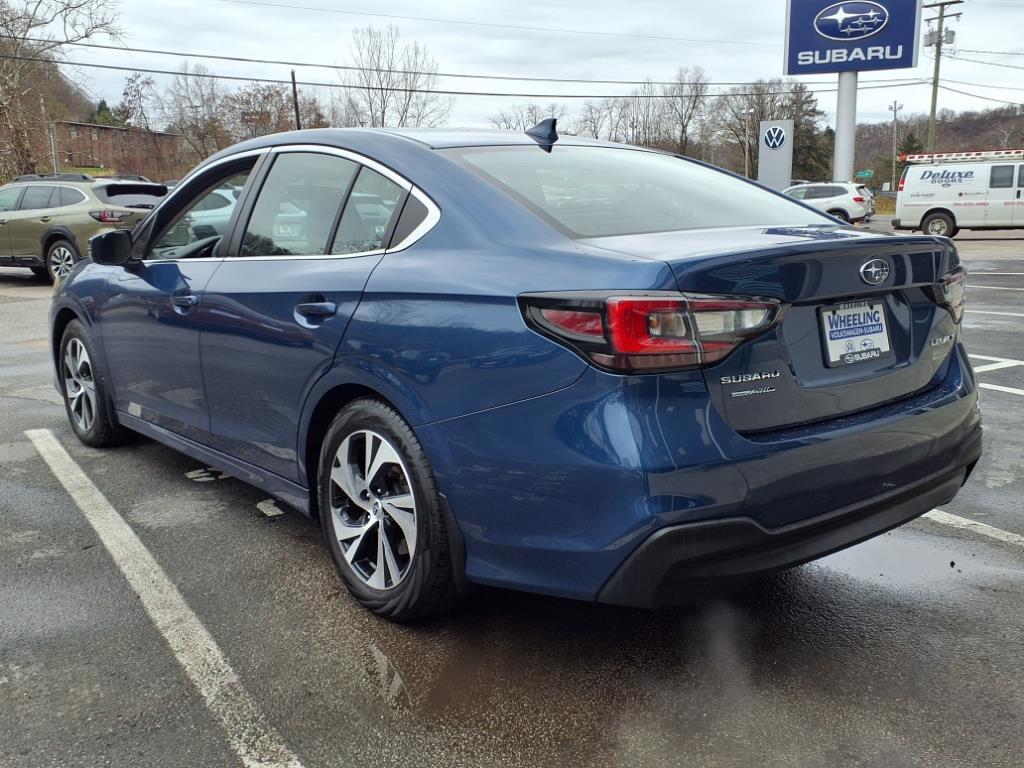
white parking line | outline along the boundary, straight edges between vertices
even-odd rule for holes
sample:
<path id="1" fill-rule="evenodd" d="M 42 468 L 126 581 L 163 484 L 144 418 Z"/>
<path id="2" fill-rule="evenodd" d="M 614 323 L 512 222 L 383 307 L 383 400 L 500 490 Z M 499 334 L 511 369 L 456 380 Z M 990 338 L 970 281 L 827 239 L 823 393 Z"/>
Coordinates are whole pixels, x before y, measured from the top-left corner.
<path id="1" fill-rule="evenodd" d="M 965 311 L 969 314 L 980 314 L 1001 316 L 1016 317 L 1024 318 L 1024 313 L 1017 313 L 993 311 L 986 311 L 970 309 Z"/>
<path id="2" fill-rule="evenodd" d="M 1019 362 L 1006 360 L 1006 361 L 995 362 L 979 366 L 975 366 L 973 369 L 975 373 L 980 373 L 1012 367 L 1019 366 L 1024 364 Z"/>
<path id="3" fill-rule="evenodd" d="M 991 361 L 1011 363 L 1017 365 L 1024 365 L 1024 360 L 1020 360 L 973 353 L 969 353 L 967 357 L 978 359 Z"/>
<path id="4" fill-rule="evenodd" d="M 935 509 L 924 514 L 925 518 L 937 523 L 975 532 L 984 536 L 1024 548 L 1024 535 L 1017 534 L 966 518 L 951 514 L 938 509 Z"/>
<path id="5" fill-rule="evenodd" d="M 974 284 L 970 284 L 968 289 L 975 290 L 1001 290 L 1020 291 L 1024 291 L 1024 287 L 1011 287 L 991 286 Z"/>
<path id="6" fill-rule="evenodd" d="M 89 522 L 133 590 L 137 593 L 146 612 L 168 643 L 174 655 L 203 698 L 209 710 L 226 732 L 232 749 L 247 768 L 302 768 L 300 761 L 284 744 L 242 687 L 239 679 L 212 637 L 150 553 L 129 526 L 69 455 L 50 430 L 27 430 L 26 435 Z"/>
<path id="7" fill-rule="evenodd" d="M 1010 276 L 1024 276 L 1024 272 L 992 272 L 984 271 L 970 270 L 970 274 L 973 276 L 980 275 L 987 275 Z"/>
<path id="8" fill-rule="evenodd" d="M 1024 396 L 1024 389 L 1015 388 L 1006 386 L 979 382 L 978 386 L 982 388 L 1017 395 Z"/>

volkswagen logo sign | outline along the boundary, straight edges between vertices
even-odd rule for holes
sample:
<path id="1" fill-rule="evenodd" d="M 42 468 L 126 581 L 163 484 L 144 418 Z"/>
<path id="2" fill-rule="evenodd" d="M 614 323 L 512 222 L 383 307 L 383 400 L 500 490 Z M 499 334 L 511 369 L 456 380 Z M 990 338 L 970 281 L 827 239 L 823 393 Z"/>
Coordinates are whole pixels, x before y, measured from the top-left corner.
<path id="1" fill-rule="evenodd" d="M 816 15 L 813 23 L 816 33 L 826 39 L 846 42 L 860 40 L 876 34 L 886 26 L 889 20 L 889 12 L 884 6 L 876 2 L 862 0 L 855 2 L 840 2 L 827 7 Z"/>
<path id="2" fill-rule="evenodd" d="M 860 269 L 860 276 L 864 283 L 871 285 L 879 285 L 887 279 L 890 273 L 890 268 L 887 262 L 882 259 L 871 259 L 863 264 Z"/>
<path id="3" fill-rule="evenodd" d="M 779 149 L 785 144 L 786 138 L 785 130 L 779 126 L 770 126 L 765 132 L 763 138 L 765 145 L 771 149 Z"/>

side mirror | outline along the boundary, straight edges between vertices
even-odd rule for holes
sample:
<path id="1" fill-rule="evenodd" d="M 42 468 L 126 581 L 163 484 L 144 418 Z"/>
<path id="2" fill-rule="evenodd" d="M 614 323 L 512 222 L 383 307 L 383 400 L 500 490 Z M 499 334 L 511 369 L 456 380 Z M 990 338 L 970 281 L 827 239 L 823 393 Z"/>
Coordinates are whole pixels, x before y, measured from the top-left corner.
<path id="1" fill-rule="evenodd" d="M 89 241 L 89 253 L 92 260 L 96 263 L 111 266 L 123 265 L 130 259 L 132 252 L 132 239 L 131 232 L 127 230 L 113 230 L 92 237 Z"/>

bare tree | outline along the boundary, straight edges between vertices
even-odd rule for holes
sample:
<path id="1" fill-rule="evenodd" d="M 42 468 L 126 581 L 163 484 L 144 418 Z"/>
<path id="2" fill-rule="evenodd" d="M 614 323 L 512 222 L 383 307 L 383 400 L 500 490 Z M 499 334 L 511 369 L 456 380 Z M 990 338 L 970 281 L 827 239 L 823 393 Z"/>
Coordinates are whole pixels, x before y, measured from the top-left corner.
<path id="1" fill-rule="evenodd" d="M 210 72 L 200 64 L 190 68 L 185 62 L 163 91 L 155 94 L 155 99 L 167 129 L 181 134 L 198 157 L 204 158 L 233 143 L 233 135 L 226 119 L 227 95 L 218 80 L 206 76 Z"/>
<path id="2" fill-rule="evenodd" d="M 39 152 L 44 151 L 37 140 L 38 136 L 45 136 L 48 120 L 39 81 L 55 71 L 52 63 L 60 59 L 60 45 L 85 40 L 99 36 L 117 37 L 116 6 L 113 0 L 33 0 L 29 2 L 12 2 L 0 0 L 0 51 L 4 56 L 0 61 L 0 131 L 5 135 L 0 152 L 0 175 L 5 176 L 36 171 Z"/>
<path id="3" fill-rule="evenodd" d="M 609 126 L 611 117 L 608 100 L 587 100 L 584 104 L 580 114 L 575 121 L 574 128 L 576 134 L 590 138 L 599 139 L 604 137 Z"/>
<path id="4" fill-rule="evenodd" d="M 677 72 L 671 85 L 663 86 L 663 93 L 667 96 L 664 105 L 666 128 L 671 137 L 672 149 L 679 154 L 687 154 L 691 137 L 691 126 L 702 108 L 708 89 L 708 78 L 703 69 L 698 66 L 692 69 L 680 68 Z"/>
<path id="5" fill-rule="evenodd" d="M 568 117 L 568 110 L 564 104 L 553 102 L 547 105 L 540 105 L 535 103 L 519 104 L 514 104 L 489 118 L 489 122 L 498 130 L 524 131 L 536 125 L 543 120 L 552 117 L 562 121 Z"/>
<path id="6" fill-rule="evenodd" d="M 431 93 L 438 88 L 437 64 L 424 46 L 416 42 L 402 43 L 398 27 L 390 26 L 383 30 L 367 27 L 353 32 L 354 65 L 360 69 L 347 72 L 345 80 L 348 90 L 344 112 L 355 124 L 377 127 L 434 127 L 447 121 L 453 102 L 453 98 Z"/>

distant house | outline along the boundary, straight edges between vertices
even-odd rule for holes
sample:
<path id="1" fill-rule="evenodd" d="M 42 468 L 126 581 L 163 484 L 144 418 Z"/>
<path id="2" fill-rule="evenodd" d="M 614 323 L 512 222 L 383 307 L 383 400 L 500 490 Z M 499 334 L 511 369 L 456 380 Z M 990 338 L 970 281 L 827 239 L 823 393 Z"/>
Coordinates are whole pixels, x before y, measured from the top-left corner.
<path id="1" fill-rule="evenodd" d="M 55 157 L 60 170 L 83 169 L 102 176 L 105 172 L 140 174 L 155 180 L 178 177 L 198 160 L 181 135 L 167 132 L 153 131 L 140 128 L 124 128 L 72 121 L 59 121 L 54 123 Z"/>

